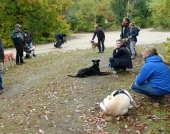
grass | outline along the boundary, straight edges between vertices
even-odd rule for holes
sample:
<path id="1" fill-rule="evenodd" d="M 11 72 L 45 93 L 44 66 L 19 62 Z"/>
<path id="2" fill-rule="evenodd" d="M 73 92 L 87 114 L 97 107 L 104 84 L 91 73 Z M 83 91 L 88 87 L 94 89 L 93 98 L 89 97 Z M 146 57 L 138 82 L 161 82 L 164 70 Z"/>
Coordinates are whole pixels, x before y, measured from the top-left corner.
<path id="1" fill-rule="evenodd" d="M 158 107 L 154 107 L 149 99 L 146 97 L 129 90 L 139 107 L 140 108 L 130 110 L 127 115 L 118 117 L 112 117 L 107 115 L 100 109 L 99 104 L 104 98 L 114 90 L 121 89 L 128 89 L 131 83 L 139 71 L 143 63 L 140 53 L 141 47 L 137 45 L 137 49 L 139 53 L 139 57 L 134 60 L 133 61 L 134 68 L 132 72 L 125 72 L 118 74 L 114 74 L 107 76 L 95 76 L 83 78 L 72 78 L 67 76 L 68 73 L 76 74 L 79 69 L 91 66 L 92 64 L 91 60 L 96 59 L 101 59 L 100 65 L 101 71 L 111 71 L 111 68 L 105 68 L 108 64 L 108 60 L 112 53 L 112 48 L 107 48 L 104 54 L 92 53 L 91 49 L 83 50 L 69 51 L 64 53 L 58 52 L 38 55 L 35 59 L 26 59 L 26 64 L 9 69 L 6 74 L 3 75 L 3 79 L 5 92 L 0 97 L 1 101 L 0 102 L 1 109 L 0 110 L 0 134 L 69 134 L 102 134 L 106 133 L 111 134 L 158 134 L 163 133 L 167 134 L 170 133 L 170 101 L 167 96 Z M 163 51 L 161 45 L 156 45 L 161 54 Z"/>

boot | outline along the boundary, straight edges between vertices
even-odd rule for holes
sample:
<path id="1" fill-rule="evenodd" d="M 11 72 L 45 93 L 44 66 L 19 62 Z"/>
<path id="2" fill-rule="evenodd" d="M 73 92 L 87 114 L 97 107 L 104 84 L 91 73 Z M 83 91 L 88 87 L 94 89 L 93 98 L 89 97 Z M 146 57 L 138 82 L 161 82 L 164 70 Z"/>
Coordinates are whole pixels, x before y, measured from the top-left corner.
<path id="1" fill-rule="evenodd" d="M 131 59 L 135 59 L 135 54 L 132 54 L 131 57 Z"/>

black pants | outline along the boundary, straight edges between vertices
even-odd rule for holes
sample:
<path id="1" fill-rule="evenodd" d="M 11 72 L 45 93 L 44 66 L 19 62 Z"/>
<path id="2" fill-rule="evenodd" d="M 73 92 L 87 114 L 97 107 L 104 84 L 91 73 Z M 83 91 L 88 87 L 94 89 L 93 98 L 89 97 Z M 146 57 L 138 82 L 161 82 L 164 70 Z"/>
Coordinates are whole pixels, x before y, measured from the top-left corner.
<path id="1" fill-rule="evenodd" d="M 102 40 L 98 39 L 98 46 L 99 52 L 104 52 L 105 47 L 104 46 L 104 40 Z M 100 45 L 100 43 L 101 43 L 101 44 Z"/>
<path id="2" fill-rule="evenodd" d="M 63 43 L 59 40 L 56 41 L 58 42 L 54 45 L 56 48 L 60 48 L 62 44 Z"/>
<path id="3" fill-rule="evenodd" d="M 21 63 L 25 62 L 23 60 L 23 46 L 18 44 L 14 44 L 14 45 L 16 49 L 16 64 Z"/>

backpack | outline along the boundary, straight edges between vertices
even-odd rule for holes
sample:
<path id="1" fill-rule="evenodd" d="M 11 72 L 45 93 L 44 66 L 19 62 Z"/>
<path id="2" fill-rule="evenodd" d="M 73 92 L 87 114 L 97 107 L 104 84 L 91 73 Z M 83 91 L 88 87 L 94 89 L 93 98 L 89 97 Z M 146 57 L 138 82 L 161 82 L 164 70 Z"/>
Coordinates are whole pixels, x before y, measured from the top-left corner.
<path id="1" fill-rule="evenodd" d="M 139 27 L 134 27 L 138 30 L 137 37 L 139 35 L 140 29 Z"/>

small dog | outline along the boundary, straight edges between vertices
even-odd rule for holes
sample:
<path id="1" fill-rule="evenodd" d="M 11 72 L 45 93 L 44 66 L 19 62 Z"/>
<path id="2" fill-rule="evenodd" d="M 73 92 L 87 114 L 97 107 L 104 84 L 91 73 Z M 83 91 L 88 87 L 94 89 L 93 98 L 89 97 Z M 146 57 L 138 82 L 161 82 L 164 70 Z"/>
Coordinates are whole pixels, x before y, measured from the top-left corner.
<path id="1" fill-rule="evenodd" d="M 135 107 L 137 107 L 136 103 L 135 102 L 130 94 L 127 90 L 125 90 L 119 89 L 121 90 L 117 90 L 111 93 L 111 95 L 109 95 L 103 100 L 104 101 L 100 103 L 100 107 L 108 114 L 112 115 L 113 116 L 117 116 L 126 115 L 124 114 L 128 113 L 128 109 L 130 108 L 130 104 L 131 104 Z"/>
<path id="2" fill-rule="evenodd" d="M 98 47 L 98 43 L 97 43 L 93 40 L 89 41 L 92 43 L 92 48 L 93 52 L 95 52 L 95 48 Z"/>
<path id="3" fill-rule="evenodd" d="M 108 72 L 100 72 L 99 65 L 100 60 L 92 60 L 93 64 L 91 67 L 87 68 L 80 69 L 77 74 L 78 75 L 72 76 L 73 75 L 69 75 L 67 76 L 73 77 L 77 77 L 82 78 L 83 77 L 90 76 L 99 75 L 100 76 L 105 75 L 109 75 L 112 73 Z"/>
<path id="4" fill-rule="evenodd" d="M 8 52 L 4 52 L 4 60 L 2 61 L 3 65 L 3 69 L 6 70 L 8 70 L 8 66 L 11 66 L 14 67 L 15 63 L 16 60 L 12 51 L 6 51 Z M 8 65 L 8 64 L 9 64 L 10 65 Z"/>

